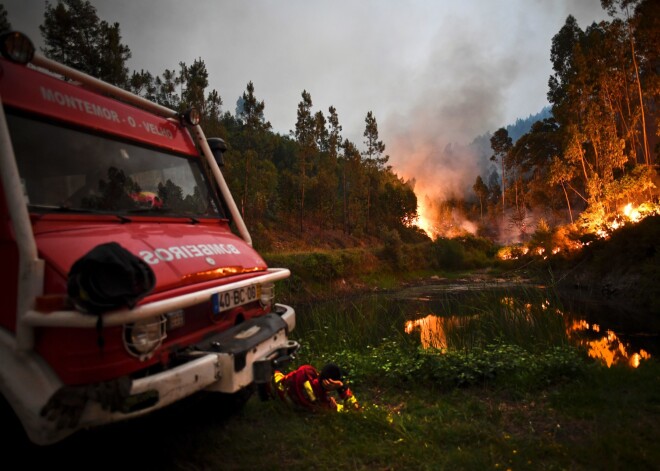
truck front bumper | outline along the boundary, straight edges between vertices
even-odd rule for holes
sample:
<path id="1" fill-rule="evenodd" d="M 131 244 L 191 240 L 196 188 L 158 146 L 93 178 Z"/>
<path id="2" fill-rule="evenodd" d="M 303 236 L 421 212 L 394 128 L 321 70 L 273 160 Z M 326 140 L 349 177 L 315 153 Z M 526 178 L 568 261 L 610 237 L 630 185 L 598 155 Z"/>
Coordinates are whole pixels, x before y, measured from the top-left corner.
<path id="1" fill-rule="evenodd" d="M 273 312 L 265 316 L 252 319 L 207 339 L 196 345 L 187 354 L 188 360 L 178 366 L 155 374 L 131 381 L 130 388 L 119 387 L 117 382 L 86 386 L 66 387 L 56 391 L 34 422 L 35 427 L 29 427 L 28 434 L 35 443 L 44 445 L 59 441 L 77 430 L 94 427 L 143 415 L 166 406 L 202 390 L 227 393 L 235 393 L 261 379 L 263 367 L 253 367 L 277 359 L 276 361 L 292 357 L 299 348 L 299 343 L 288 339 L 288 333 L 295 325 L 295 312 L 292 307 L 277 304 Z M 79 418 L 72 422 L 70 417 L 62 417 L 57 414 L 71 413 L 71 396 L 83 397 Z M 62 401 L 68 407 L 58 407 L 57 401 Z"/>

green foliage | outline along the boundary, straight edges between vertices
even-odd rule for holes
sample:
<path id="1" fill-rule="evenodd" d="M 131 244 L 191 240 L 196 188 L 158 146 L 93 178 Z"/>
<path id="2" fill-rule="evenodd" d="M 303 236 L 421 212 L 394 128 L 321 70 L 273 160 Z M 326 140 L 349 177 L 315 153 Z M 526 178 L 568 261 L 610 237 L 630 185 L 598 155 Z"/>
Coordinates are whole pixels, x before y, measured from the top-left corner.
<path id="1" fill-rule="evenodd" d="M 8 19 L 7 11 L 4 5 L 0 4 L 0 33 L 11 29 L 11 25 Z"/>
<path id="2" fill-rule="evenodd" d="M 128 69 L 125 62 L 131 57 L 130 49 L 121 43 L 121 36 L 118 22 L 112 25 L 98 18 L 95 7 L 87 0 L 59 0 L 55 6 L 47 2 L 44 14 L 44 23 L 39 27 L 45 43 L 43 50 L 46 55 L 69 66 L 120 87 L 125 87 L 128 83 Z"/>
<path id="3" fill-rule="evenodd" d="M 269 266 L 279 266 L 288 267 L 295 276 L 303 280 L 314 282 L 329 282 L 345 276 L 353 277 L 368 272 L 373 265 L 371 253 L 360 249 L 345 249 L 347 250 L 319 251 L 287 254 L 279 253 L 264 254 Z"/>
<path id="4" fill-rule="evenodd" d="M 399 385 L 406 389 L 410 383 L 447 390 L 451 388 L 483 385 L 487 383 L 510 387 L 539 388 L 573 379 L 582 375 L 587 365 L 584 359 L 574 348 L 565 346 L 552 347 L 542 352 L 532 353 L 519 346 L 503 344 L 493 344 L 465 352 L 449 350 L 444 352 L 433 350 L 417 348 L 394 341 L 387 341 L 375 347 L 369 347 L 366 353 L 342 352 L 337 354 L 338 361 L 348 366 L 353 381 L 359 384 L 374 383 L 391 387 Z"/>
<path id="5" fill-rule="evenodd" d="M 540 388 L 582 375 L 586 364 L 583 354 L 568 344 L 563 318 L 550 312 L 544 293 L 529 291 L 505 297 L 497 293 L 483 293 L 470 297 L 469 310 L 474 315 L 463 315 L 443 324 L 447 344 L 442 348 L 422 348 L 418 337 L 402 333 L 407 320 L 401 306 L 387 301 L 384 297 L 368 296 L 355 299 L 351 302 L 315 304 L 300 309 L 306 313 L 300 316 L 296 334 L 304 346 L 300 361 L 321 364 L 331 360 L 340 363 L 349 372 L 349 379 L 357 385 L 371 384 L 389 388 L 398 387 L 407 388 L 410 383 L 429 388 L 448 390 L 452 388 L 490 384 L 516 389 Z"/>
<path id="6" fill-rule="evenodd" d="M 430 256 L 434 267 L 443 270 L 456 270 L 489 266 L 496 251 L 494 244 L 486 239 L 470 236 L 453 239 L 439 238 L 434 241 L 431 247 Z"/>
<path id="7" fill-rule="evenodd" d="M 390 262 L 395 269 L 402 268 L 403 262 L 403 244 L 399 233 L 394 229 L 383 228 L 381 231 L 381 238 L 383 239 L 384 243 L 382 251 L 382 257 Z"/>
<path id="8" fill-rule="evenodd" d="M 365 119 L 366 124 L 364 133 L 366 149 L 363 154 L 366 160 L 366 166 L 373 166 L 381 170 L 390 157 L 388 156 L 382 156 L 385 150 L 385 145 L 379 138 L 378 125 L 375 117 L 372 111 L 369 111 Z"/>
<path id="9" fill-rule="evenodd" d="M 454 239 L 438 238 L 433 242 L 432 251 L 432 255 L 437 267 L 442 269 L 453 270 L 465 268 L 465 250 L 463 246 L 458 240 Z"/>
<path id="10" fill-rule="evenodd" d="M 631 2 L 602 2 L 613 16 L 621 5 L 625 18 L 591 25 L 583 31 L 573 16 L 568 17 L 565 24 L 553 39 L 551 57 L 555 73 L 550 80 L 549 100 L 553 103 L 553 114 L 559 126 L 554 134 L 560 136 L 550 178 L 552 182 L 561 184 L 565 192 L 567 187 L 587 205 L 586 225 L 593 226 L 593 222 L 608 216 L 623 199 L 634 200 L 649 197 L 643 193 L 650 187 L 653 157 L 650 152 L 647 129 L 656 129 L 658 117 L 651 100 L 645 100 L 643 95 L 654 96 L 654 72 L 649 69 L 639 68 L 638 64 L 651 60 L 658 53 L 651 53 L 644 45 L 638 50 L 635 42 L 643 38 L 642 43 L 653 40 L 643 34 L 636 34 L 637 27 L 644 32 L 641 9 L 627 9 Z"/>

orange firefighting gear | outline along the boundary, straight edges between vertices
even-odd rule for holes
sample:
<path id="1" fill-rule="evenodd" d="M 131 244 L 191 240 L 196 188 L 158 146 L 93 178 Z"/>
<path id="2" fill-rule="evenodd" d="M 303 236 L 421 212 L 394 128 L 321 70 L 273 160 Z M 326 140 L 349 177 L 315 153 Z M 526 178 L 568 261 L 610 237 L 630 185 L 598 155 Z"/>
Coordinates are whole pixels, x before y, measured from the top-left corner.
<path id="1" fill-rule="evenodd" d="M 341 370 L 336 364 L 328 363 L 319 373 L 312 365 L 304 365 L 287 374 L 275 370 L 273 377 L 273 386 L 279 397 L 286 401 L 311 410 L 320 409 L 333 409 L 340 411 L 359 408 L 358 402 L 352 392 L 341 380 Z M 337 402 L 330 393 L 335 390 L 342 403 Z"/>

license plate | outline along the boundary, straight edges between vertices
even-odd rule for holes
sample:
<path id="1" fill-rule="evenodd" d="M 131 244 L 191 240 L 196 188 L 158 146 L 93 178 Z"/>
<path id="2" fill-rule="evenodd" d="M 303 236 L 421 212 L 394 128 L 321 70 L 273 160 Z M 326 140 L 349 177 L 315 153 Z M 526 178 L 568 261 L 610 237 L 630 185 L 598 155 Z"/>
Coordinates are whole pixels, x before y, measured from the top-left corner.
<path id="1" fill-rule="evenodd" d="M 261 294 L 261 285 L 251 285 L 248 286 L 231 290 L 214 293 L 211 297 L 212 306 L 214 314 L 216 314 L 254 301 L 260 298 Z"/>

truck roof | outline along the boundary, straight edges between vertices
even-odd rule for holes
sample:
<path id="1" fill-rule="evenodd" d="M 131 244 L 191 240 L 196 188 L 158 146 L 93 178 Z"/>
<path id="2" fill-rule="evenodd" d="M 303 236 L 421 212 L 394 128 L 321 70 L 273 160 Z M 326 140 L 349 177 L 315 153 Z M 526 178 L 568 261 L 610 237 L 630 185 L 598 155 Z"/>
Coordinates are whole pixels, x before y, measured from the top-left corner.
<path id="1" fill-rule="evenodd" d="M 16 64 L 0 58 L 0 92 L 3 104 L 60 121 L 110 134 L 133 141 L 137 141 L 176 152 L 197 156 L 199 152 L 186 128 L 175 119 L 162 117 L 138 108 L 104 96 L 86 89 L 74 82 L 66 82 L 57 77 L 42 72 L 28 66 Z"/>

